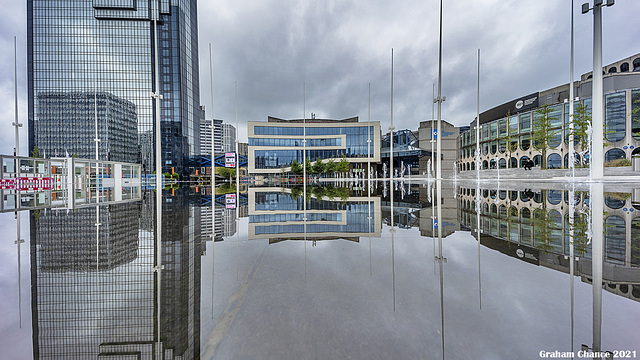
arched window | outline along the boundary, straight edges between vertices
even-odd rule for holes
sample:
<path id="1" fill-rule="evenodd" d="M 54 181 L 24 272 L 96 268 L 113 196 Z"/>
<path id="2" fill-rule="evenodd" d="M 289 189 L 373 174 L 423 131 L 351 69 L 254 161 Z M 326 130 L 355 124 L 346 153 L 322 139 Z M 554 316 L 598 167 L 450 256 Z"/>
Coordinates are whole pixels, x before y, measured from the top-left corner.
<path id="1" fill-rule="evenodd" d="M 528 208 L 524 207 L 526 208 L 522 208 L 521 213 L 521 218 L 523 222 L 528 223 L 531 218 L 531 212 Z"/>
<path id="2" fill-rule="evenodd" d="M 629 63 L 627 62 L 625 62 L 620 65 L 620 72 L 628 72 L 629 70 Z"/>
<path id="3" fill-rule="evenodd" d="M 483 144 L 482 142 L 482 151 L 483 155 L 487 155 L 489 151 L 489 144 L 488 142 L 484 142 Z"/>
<path id="4" fill-rule="evenodd" d="M 490 162 L 490 168 L 492 169 L 496 169 L 496 160 L 494 159 L 493 158 Z"/>
<path id="5" fill-rule="evenodd" d="M 622 208 L 626 205 L 626 201 L 625 197 L 626 193 L 605 193 L 605 196 L 604 201 L 607 206 L 612 209 L 618 209 Z"/>
<path id="6" fill-rule="evenodd" d="M 497 153 L 497 141 L 493 140 L 495 141 L 491 141 L 490 146 L 490 152 L 492 155 Z"/>
<path id="7" fill-rule="evenodd" d="M 520 159 L 519 164 L 520 162 L 520 167 L 524 167 L 525 161 L 526 161 L 530 158 L 527 156 L 522 156 Z"/>
<path id="8" fill-rule="evenodd" d="M 552 169 L 558 169 L 562 167 L 562 159 L 560 155 L 556 153 L 555 153 L 548 155 L 547 162 L 547 168 Z"/>
<path id="9" fill-rule="evenodd" d="M 491 217 L 497 217 L 497 214 L 498 208 L 496 204 L 492 204 L 491 207 Z"/>
<path id="10" fill-rule="evenodd" d="M 509 163 L 509 167 L 512 168 L 517 168 L 518 166 L 518 161 L 516 157 L 511 157 Z"/>
<path id="11" fill-rule="evenodd" d="M 534 165 L 536 166 L 540 166 L 542 161 L 542 159 L 541 155 L 535 155 L 533 158 Z"/>
<path id="12" fill-rule="evenodd" d="M 507 217 L 507 209 L 505 205 L 500 205 L 499 210 L 499 218 L 502 219 L 506 219 Z"/>
<path id="13" fill-rule="evenodd" d="M 529 149 L 531 144 L 530 135 L 531 134 L 520 135 L 520 146 L 521 150 L 525 151 Z"/>
<path id="14" fill-rule="evenodd" d="M 579 154 L 578 153 L 574 153 L 574 163 L 575 165 L 580 164 L 581 158 Z M 568 154 L 565 154 L 564 159 L 564 167 L 567 168 L 569 167 L 568 158 Z"/>
<path id="15" fill-rule="evenodd" d="M 553 205 L 556 205 L 560 203 L 562 199 L 562 192 L 559 190 L 548 190 L 547 195 L 548 202 Z"/>
<path id="16" fill-rule="evenodd" d="M 498 164 L 499 162 L 499 168 L 503 169 L 506 168 L 507 168 L 507 163 L 506 159 L 502 158 L 500 158 Z"/>
<path id="17" fill-rule="evenodd" d="M 620 149 L 616 148 L 612 148 L 614 149 L 611 149 L 605 153 L 605 161 L 611 161 L 621 159 L 625 159 L 626 155 L 624 151 Z"/>
<path id="18" fill-rule="evenodd" d="M 486 160 L 484 160 L 482 164 L 482 169 L 487 169 L 488 167 L 488 161 Z"/>
<path id="19" fill-rule="evenodd" d="M 471 162 L 470 164 L 470 168 L 471 170 L 475 170 L 475 162 Z"/>
<path id="20" fill-rule="evenodd" d="M 617 73 L 617 69 L 616 67 L 613 67 L 609 68 L 608 72 L 609 74 L 613 73 Z"/>
<path id="21" fill-rule="evenodd" d="M 640 71 L 640 58 L 637 58 L 633 60 L 633 71 Z"/>

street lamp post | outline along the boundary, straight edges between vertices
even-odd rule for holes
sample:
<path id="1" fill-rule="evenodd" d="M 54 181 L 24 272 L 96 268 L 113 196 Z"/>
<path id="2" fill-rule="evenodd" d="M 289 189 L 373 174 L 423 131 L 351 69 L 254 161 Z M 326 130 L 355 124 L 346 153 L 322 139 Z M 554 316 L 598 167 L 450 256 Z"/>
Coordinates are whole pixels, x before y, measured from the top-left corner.
<path id="1" fill-rule="evenodd" d="M 603 0 L 594 0 L 593 8 L 589 8 L 589 3 L 582 4 L 582 14 L 588 13 L 592 9 L 594 16 L 593 55 L 592 94 L 592 138 L 591 171 L 591 176 L 593 180 L 602 180 L 604 175 L 604 115 L 603 98 L 602 53 L 602 18 L 601 9 L 603 5 Z M 615 0 L 607 0 L 605 5 L 610 6 L 614 5 Z"/>

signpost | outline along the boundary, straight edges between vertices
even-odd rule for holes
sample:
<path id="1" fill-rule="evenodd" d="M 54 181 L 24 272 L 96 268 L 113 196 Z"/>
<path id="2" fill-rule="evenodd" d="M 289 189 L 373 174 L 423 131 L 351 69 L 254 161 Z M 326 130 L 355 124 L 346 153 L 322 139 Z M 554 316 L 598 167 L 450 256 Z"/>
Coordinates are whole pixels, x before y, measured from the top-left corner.
<path id="1" fill-rule="evenodd" d="M 230 168 L 235 168 L 236 166 L 236 154 L 234 153 L 225 153 L 225 167 Z"/>
<path id="2" fill-rule="evenodd" d="M 229 209 L 235 209 L 236 207 L 236 194 L 231 193 L 225 195 L 225 200 L 226 208 Z"/>

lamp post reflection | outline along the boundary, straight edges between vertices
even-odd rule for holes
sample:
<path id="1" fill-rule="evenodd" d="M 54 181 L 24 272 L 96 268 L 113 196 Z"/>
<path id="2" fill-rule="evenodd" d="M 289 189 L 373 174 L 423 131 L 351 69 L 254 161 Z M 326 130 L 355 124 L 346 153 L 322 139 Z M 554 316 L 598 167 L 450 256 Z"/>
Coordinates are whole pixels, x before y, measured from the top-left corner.
<path id="1" fill-rule="evenodd" d="M 443 264 L 448 260 L 443 257 L 442 240 L 442 227 L 439 223 L 437 227 L 438 235 L 438 254 L 435 258 L 439 265 L 439 274 L 440 294 L 441 316 L 441 327 L 442 351 L 442 359 L 444 359 L 445 349 L 445 337 L 444 333 L 445 329 L 444 312 L 444 299 L 443 278 L 444 280 L 443 271 Z M 442 217 L 442 201 L 441 192 L 442 188 L 441 184 L 441 180 L 436 180 L 437 193 L 435 194 L 436 198 L 437 210 L 437 221 L 439 222 Z"/>

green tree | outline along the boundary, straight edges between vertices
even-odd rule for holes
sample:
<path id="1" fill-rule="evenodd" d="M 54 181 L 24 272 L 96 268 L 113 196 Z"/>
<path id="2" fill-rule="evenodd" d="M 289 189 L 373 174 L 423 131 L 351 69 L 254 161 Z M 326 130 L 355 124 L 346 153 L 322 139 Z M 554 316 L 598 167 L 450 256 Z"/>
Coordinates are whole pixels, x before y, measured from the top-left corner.
<path id="1" fill-rule="evenodd" d="M 291 164 L 291 172 L 292 172 L 297 175 L 301 174 L 303 173 L 303 169 L 301 164 L 295 159 L 294 159 Z"/>
<path id="2" fill-rule="evenodd" d="M 554 110 L 547 105 L 542 106 L 544 107 L 539 108 L 535 111 L 536 115 L 533 120 L 533 127 L 532 140 L 534 149 L 541 151 L 541 169 L 546 169 L 546 157 L 547 149 L 552 139 L 556 138 L 560 134 L 560 129 L 554 129 L 553 122 L 559 119 L 548 114 Z"/>
<path id="3" fill-rule="evenodd" d="M 291 197 L 295 200 L 299 198 L 302 194 L 303 192 L 303 188 L 298 186 L 297 187 L 293 187 L 291 190 Z"/>
<path id="4" fill-rule="evenodd" d="M 315 162 L 312 167 L 314 173 L 321 174 L 323 173 L 325 169 L 325 165 L 320 158 L 317 158 Z"/>
<path id="5" fill-rule="evenodd" d="M 325 165 L 324 172 L 329 175 L 333 175 L 336 171 L 337 164 L 331 157 Z"/>
<path id="6" fill-rule="evenodd" d="M 349 163 L 346 159 L 345 157 L 342 157 L 340 161 L 337 164 L 336 171 L 339 172 L 344 173 L 348 171 L 349 171 Z"/>
<path id="7" fill-rule="evenodd" d="M 32 151 L 32 157 L 37 158 L 41 158 L 40 150 L 39 150 L 38 146 L 34 146 L 34 147 Z"/>
<path id="8" fill-rule="evenodd" d="M 223 177 L 228 178 L 230 180 L 236 176 L 236 170 L 235 168 L 231 168 L 221 167 L 217 169 L 217 173 Z"/>
<path id="9" fill-rule="evenodd" d="M 573 131 L 569 130 L 569 135 L 573 135 L 574 139 L 579 147 L 582 151 L 586 151 L 588 148 L 588 132 L 592 122 L 591 113 L 588 108 L 588 105 L 580 104 L 575 107 L 573 117 Z"/>
<path id="10" fill-rule="evenodd" d="M 307 156 L 304 167 L 306 170 L 307 175 L 311 173 L 312 173 L 312 168 L 310 159 Z"/>

